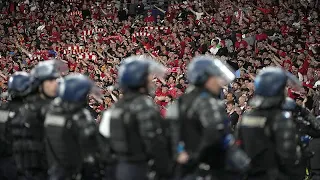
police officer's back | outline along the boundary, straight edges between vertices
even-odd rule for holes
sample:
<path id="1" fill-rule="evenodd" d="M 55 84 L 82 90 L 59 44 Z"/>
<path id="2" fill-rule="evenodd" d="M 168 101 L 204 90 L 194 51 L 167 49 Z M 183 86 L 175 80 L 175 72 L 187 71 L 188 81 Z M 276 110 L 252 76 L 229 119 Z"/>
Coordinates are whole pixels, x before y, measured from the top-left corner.
<path id="1" fill-rule="evenodd" d="M 8 95 L 11 99 L 9 102 L 1 104 L 0 109 L 0 142 L 1 140 L 0 147 L 0 179 L 8 180 L 12 180 L 16 179 L 17 175 L 17 171 L 12 156 L 12 139 L 10 129 L 10 124 L 12 119 L 15 115 L 23 103 L 24 99 L 28 95 L 31 83 L 31 77 L 29 73 L 23 72 L 16 72 L 9 78 L 8 85 Z"/>
<path id="2" fill-rule="evenodd" d="M 18 175 L 23 179 L 33 178 L 34 179 L 45 179 L 47 174 L 46 161 L 44 150 L 44 130 L 43 126 L 44 118 L 44 107 L 55 97 L 57 84 L 56 80 L 60 75 L 60 66 L 64 66 L 57 61 L 52 60 L 48 61 L 40 62 L 31 72 L 32 79 L 31 92 L 28 96 L 24 105 L 20 109 L 16 116 L 11 120 L 11 131 L 13 139 L 13 154 L 18 170 Z"/>
<path id="3" fill-rule="evenodd" d="M 315 154 L 311 151 L 309 147 L 309 143 L 311 139 L 311 138 L 315 138 L 320 137 L 320 122 L 317 121 L 315 116 L 310 113 L 307 109 L 303 107 L 298 105 L 294 100 L 288 97 L 287 97 L 282 107 L 284 111 L 291 112 L 293 117 L 294 122 L 296 127 L 298 139 L 298 145 L 300 146 L 301 152 L 301 158 L 299 162 L 288 168 L 288 173 L 290 174 L 290 178 L 293 179 L 304 179 L 309 162 L 310 158 Z"/>
<path id="4" fill-rule="evenodd" d="M 228 128 L 228 120 L 223 101 L 219 100 L 218 97 L 222 86 L 231 82 L 235 76 L 231 70 L 219 60 L 208 56 L 202 56 L 194 58 L 188 67 L 187 76 L 190 84 L 194 85 L 194 89 L 188 92 L 175 102 L 168 108 L 167 117 L 171 122 L 172 145 L 176 160 L 182 166 L 181 177 L 193 179 L 203 175 L 197 172 L 198 168 L 203 169 L 210 167 L 209 175 L 219 179 L 234 179 L 233 175 L 226 170 L 226 166 L 231 165 L 242 170 L 246 168 L 249 162 L 246 155 L 234 144 L 234 140 Z M 231 164 L 226 163 L 227 161 Z"/>
<path id="5" fill-rule="evenodd" d="M 243 148 L 252 159 L 251 168 L 248 173 L 248 179 L 257 179 L 261 180 L 278 179 L 288 179 L 289 176 L 286 169 L 294 164 L 297 159 L 297 146 L 295 126 L 290 112 L 284 112 L 282 109 L 282 104 L 285 99 L 285 89 L 288 81 L 298 84 L 300 83 L 293 76 L 279 68 L 269 67 L 260 72 L 255 79 L 255 95 L 250 103 L 254 108 L 250 111 L 244 114 L 239 129 L 239 135 Z"/>
<path id="6" fill-rule="evenodd" d="M 312 178 L 310 179 L 315 180 L 320 180 L 320 139 L 318 136 L 317 138 L 313 138 L 310 143 L 310 149 L 315 153 L 313 157 L 311 158 L 310 163 L 310 168 L 311 172 L 310 173 Z M 319 122 L 320 122 L 320 116 L 318 116 L 316 120 Z"/>
<path id="7" fill-rule="evenodd" d="M 165 69 L 162 65 L 158 64 L 151 59 L 146 59 L 139 56 L 133 56 L 124 60 L 120 67 L 118 75 L 118 80 L 120 87 L 124 92 L 124 96 L 109 110 L 104 113 L 102 119 L 99 129 L 102 135 L 110 140 L 111 149 L 116 157 L 116 180 L 146 180 L 148 171 L 148 161 L 152 162 L 151 171 L 155 171 L 158 177 L 166 176 L 167 171 L 170 167 L 168 154 L 167 143 L 164 134 L 164 130 L 162 126 L 162 119 L 159 110 L 155 105 L 151 97 L 148 96 L 150 91 L 153 91 L 153 75 L 164 75 Z"/>
<path id="8" fill-rule="evenodd" d="M 98 148 L 97 142 L 98 132 L 98 128 L 94 120 L 89 111 L 85 108 L 87 103 L 88 96 L 96 87 L 93 81 L 92 81 L 86 76 L 79 74 L 71 74 L 62 79 L 59 84 L 57 97 L 51 104 L 48 109 L 44 123 L 46 138 L 46 149 L 49 168 L 49 179 L 72 179 L 79 175 L 82 169 L 82 165 L 85 163 L 94 163 L 96 160 L 96 155 Z"/>

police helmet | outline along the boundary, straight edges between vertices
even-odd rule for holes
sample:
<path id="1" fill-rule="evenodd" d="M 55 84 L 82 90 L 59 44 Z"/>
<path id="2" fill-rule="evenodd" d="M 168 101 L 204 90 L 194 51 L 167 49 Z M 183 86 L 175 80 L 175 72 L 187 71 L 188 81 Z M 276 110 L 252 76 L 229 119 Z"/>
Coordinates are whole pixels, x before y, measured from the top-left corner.
<path id="1" fill-rule="evenodd" d="M 12 99 L 13 98 L 18 97 L 22 97 L 28 95 L 28 93 L 30 93 L 32 81 L 32 78 L 30 74 L 26 72 L 20 71 L 18 72 L 16 72 L 9 78 L 8 83 L 8 92 Z"/>
<path id="2" fill-rule="evenodd" d="M 276 67 L 267 67 L 262 70 L 255 79 L 254 83 L 255 89 L 255 96 L 251 99 L 250 104 L 252 107 L 268 108 L 281 106 L 284 100 L 285 96 L 285 90 L 287 86 L 297 91 L 303 91 L 303 87 L 301 82 L 292 74 L 280 68 Z"/>
<path id="3" fill-rule="evenodd" d="M 296 77 L 290 73 L 280 68 L 276 67 L 267 67 L 261 71 L 255 79 L 254 83 L 255 89 L 255 95 L 257 95 L 265 97 L 284 96 L 284 90 L 287 85 L 288 85 L 292 88 L 300 91 L 303 89 L 302 85 Z"/>
<path id="4" fill-rule="evenodd" d="M 53 60 L 43 61 L 40 62 L 35 66 L 36 67 L 32 69 L 31 74 L 35 79 L 41 82 L 46 81 L 44 80 L 56 79 L 60 77 L 61 73 L 65 72 L 68 70 L 68 66 L 64 63 L 63 62 L 58 60 L 52 59 Z"/>
<path id="5" fill-rule="evenodd" d="M 119 87 L 123 89 L 123 90 L 132 89 L 138 89 L 142 87 L 146 87 L 148 81 L 148 75 L 154 75 L 154 76 L 159 78 L 164 76 L 166 71 L 165 67 L 159 63 L 158 63 L 151 58 L 150 57 L 142 56 L 132 56 L 125 59 L 124 59 L 119 68 L 118 75 L 118 79 Z"/>
<path id="6" fill-rule="evenodd" d="M 33 81 L 32 85 L 32 89 L 33 91 L 37 89 L 44 81 L 49 80 L 55 79 L 59 78 L 61 74 L 68 71 L 68 66 L 64 63 L 61 61 L 55 59 L 51 59 L 53 60 L 42 61 L 37 64 L 31 71 L 30 73 L 32 77 Z"/>
<path id="7" fill-rule="evenodd" d="M 58 96 L 56 97 L 61 98 L 62 101 L 76 103 L 83 103 L 87 102 L 87 98 L 90 94 L 91 95 L 97 100 L 101 102 L 102 97 L 102 93 L 101 89 L 98 88 L 93 81 L 86 76 L 81 74 L 75 73 L 68 75 L 63 78 L 59 79 L 59 85 L 57 91 Z"/>
<path id="8" fill-rule="evenodd" d="M 223 86 L 231 82 L 235 79 L 235 75 L 231 68 L 229 67 L 218 59 L 211 56 L 205 55 L 200 55 L 202 56 L 195 57 L 188 66 L 187 69 L 187 76 L 189 83 L 190 83 L 196 86 L 202 86 L 205 84 L 209 77 L 214 76 L 219 78 L 219 85 Z"/>

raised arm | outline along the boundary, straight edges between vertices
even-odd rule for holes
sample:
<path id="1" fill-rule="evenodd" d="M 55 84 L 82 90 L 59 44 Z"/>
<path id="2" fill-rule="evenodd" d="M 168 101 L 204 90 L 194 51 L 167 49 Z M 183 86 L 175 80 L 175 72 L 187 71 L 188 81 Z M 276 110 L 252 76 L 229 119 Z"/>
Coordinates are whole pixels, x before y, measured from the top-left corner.
<path id="1" fill-rule="evenodd" d="M 166 12 L 166 11 L 160 8 L 155 5 L 153 6 L 161 12 L 165 14 Z"/>

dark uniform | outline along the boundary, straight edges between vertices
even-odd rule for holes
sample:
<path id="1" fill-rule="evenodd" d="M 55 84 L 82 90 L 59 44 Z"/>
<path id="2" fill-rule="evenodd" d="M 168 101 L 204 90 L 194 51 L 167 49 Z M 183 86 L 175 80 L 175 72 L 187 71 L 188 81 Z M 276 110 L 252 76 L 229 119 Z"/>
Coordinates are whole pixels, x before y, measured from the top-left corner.
<path id="1" fill-rule="evenodd" d="M 247 180 L 281 180 L 290 179 L 290 173 L 287 172 L 288 168 L 293 166 L 297 161 L 299 154 L 299 150 L 296 137 L 296 130 L 292 115 L 290 112 L 284 112 L 282 109 L 282 104 L 284 101 L 284 90 L 287 83 L 292 77 L 280 68 L 275 68 L 271 67 L 263 70 L 255 79 L 255 95 L 250 103 L 254 108 L 250 111 L 244 114 L 240 123 L 239 130 L 239 137 L 242 146 L 245 151 L 252 158 L 251 167 L 247 174 Z"/>
<path id="2" fill-rule="evenodd" d="M 9 135 L 10 130 L 8 125 L 10 124 L 12 118 L 18 110 L 19 108 L 23 103 L 23 102 L 18 100 L 14 100 L 7 103 L 2 103 L 0 107 L 0 134 L 1 132 L 0 139 L 0 179 L 9 180 L 14 179 L 12 180 L 16 179 L 17 170 L 12 157 L 12 146 L 11 138 L 10 133 Z"/>
<path id="3" fill-rule="evenodd" d="M 228 119 L 223 101 L 219 100 L 218 96 L 220 92 L 221 84 L 213 84 L 218 87 L 216 92 L 206 87 L 210 77 L 216 78 L 222 80 L 225 72 L 230 76 L 225 83 L 232 81 L 234 77 L 232 72 L 218 60 L 205 56 L 201 56 L 193 60 L 188 67 L 188 74 L 189 82 L 196 86 L 192 91 L 183 95 L 167 109 L 167 118 L 171 123 L 171 134 L 174 157 L 177 158 L 181 152 L 186 152 L 189 156 L 189 160 L 186 164 L 179 165 L 180 169 L 177 169 L 178 178 L 193 179 L 209 176 L 215 179 L 236 179 L 231 170 L 244 170 L 250 162 L 246 155 L 235 143 L 233 136 L 230 132 Z M 182 148 L 180 144 L 184 144 Z M 223 69 L 223 72 L 219 69 Z"/>
<path id="4" fill-rule="evenodd" d="M 286 98 L 286 100 L 283 106 L 283 110 L 286 111 L 292 112 L 294 121 L 296 126 L 298 138 L 299 139 L 298 143 L 301 148 L 302 157 L 301 158 L 299 163 L 294 165 L 293 167 L 289 167 L 287 171 L 291 174 L 290 177 L 292 179 L 304 179 L 306 173 L 306 169 L 308 168 L 310 158 L 315 154 L 311 151 L 309 147 L 309 142 L 311 138 L 319 138 L 320 136 L 320 122 L 317 121 L 315 116 L 314 116 L 306 109 L 296 104 L 295 101 L 290 98 Z"/>
<path id="5" fill-rule="evenodd" d="M 115 175 L 117 180 L 143 180 L 147 179 L 147 173 L 149 179 L 157 179 L 161 178 L 168 179 L 166 176 L 171 167 L 169 159 L 169 155 L 168 142 L 164 133 L 163 120 L 158 109 L 151 98 L 147 95 L 149 90 L 147 86 L 149 84 L 148 75 L 153 74 L 152 68 L 165 72 L 164 68 L 160 64 L 156 64 L 153 60 L 144 60 L 139 57 L 135 56 L 125 59 L 119 70 L 119 85 L 124 91 L 124 97 L 117 102 L 110 110 L 104 112 L 99 129 L 101 134 L 110 140 L 111 150 L 115 156 L 116 160 L 116 165 Z"/>
<path id="6" fill-rule="evenodd" d="M 81 176 L 81 172 L 84 164 L 93 164 L 97 161 L 98 145 L 98 128 L 93 118 L 88 110 L 86 109 L 87 97 L 94 86 L 94 83 L 87 77 L 80 74 L 67 75 L 59 85 L 58 97 L 52 102 L 49 108 L 44 122 L 46 138 L 46 149 L 49 168 L 49 180 L 64 180 L 75 179 Z M 94 179 L 99 174 L 92 174 L 90 179 Z"/>
<path id="7" fill-rule="evenodd" d="M 18 175 L 26 179 L 45 179 L 46 176 L 47 166 L 45 155 L 44 142 L 44 131 L 43 126 L 44 116 L 43 112 L 45 107 L 50 101 L 42 99 L 39 95 L 34 95 L 27 98 L 25 103 L 20 109 L 17 115 L 12 119 L 11 124 L 11 131 L 13 139 L 13 143 L 12 145 L 14 156 L 15 162 L 19 171 Z"/>
<path id="8" fill-rule="evenodd" d="M 25 104 L 20 109 L 16 116 L 11 120 L 11 132 L 13 140 L 12 146 L 13 150 L 13 154 L 18 171 L 19 179 L 38 180 L 46 179 L 47 171 L 47 165 L 45 153 L 44 134 L 44 129 L 43 125 L 45 116 L 46 108 L 54 97 L 55 95 L 47 94 L 45 90 L 54 89 L 54 83 L 57 83 L 56 80 L 60 75 L 60 70 L 61 70 L 57 61 L 51 60 L 53 61 L 47 61 L 41 62 L 31 71 L 32 83 L 30 90 L 31 92 L 25 100 Z M 46 87 L 42 85 L 46 81 L 51 81 Z"/>
<path id="9" fill-rule="evenodd" d="M 27 95 L 29 93 L 28 88 L 30 88 L 31 78 L 29 74 L 25 72 L 17 72 L 9 78 L 8 85 L 8 94 L 11 100 L 6 103 L 2 103 L 0 106 L 0 179 L 7 180 L 15 180 L 17 177 L 17 169 L 12 156 L 12 143 L 11 128 L 10 126 L 12 119 L 17 113 L 20 107 L 24 103 L 24 99 Z"/>
<path id="10" fill-rule="evenodd" d="M 311 151 L 315 153 L 313 157 L 311 158 L 310 163 L 310 169 L 311 179 L 314 180 L 320 180 L 320 139 L 319 137 L 315 137 L 310 141 L 310 145 L 309 146 Z M 319 115 L 316 119 L 316 120 L 319 124 L 320 120 L 320 116 Z"/>

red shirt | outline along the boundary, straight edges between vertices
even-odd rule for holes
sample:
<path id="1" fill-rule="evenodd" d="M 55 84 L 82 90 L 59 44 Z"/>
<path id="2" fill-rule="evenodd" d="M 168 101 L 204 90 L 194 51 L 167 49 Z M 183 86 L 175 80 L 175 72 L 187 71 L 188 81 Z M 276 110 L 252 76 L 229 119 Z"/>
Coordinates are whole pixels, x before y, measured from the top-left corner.
<path id="1" fill-rule="evenodd" d="M 177 89 L 174 87 L 172 87 L 169 91 L 170 95 L 174 98 L 178 97 L 177 96 Z M 174 86 L 175 86 L 175 85 L 174 84 Z"/>
<path id="2" fill-rule="evenodd" d="M 256 36 L 256 40 L 259 41 L 267 40 L 268 37 L 267 34 L 263 33 L 261 34 L 257 34 Z"/>
<path id="3" fill-rule="evenodd" d="M 248 43 L 244 40 L 242 40 L 240 41 L 235 42 L 235 48 L 238 49 L 239 49 L 241 44 L 242 44 L 245 49 L 248 45 Z"/>
<path id="4" fill-rule="evenodd" d="M 161 88 L 157 88 L 155 92 L 156 97 L 157 96 L 161 96 L 161 92 L 162 92 Z"/>
<path id="5" fill-rule="evenodd" d="M 280 29 L 280 30 L 282 34 L 283 35 L 287 35 L 289 31 L 289 27 L 287 25 L 283 25 Z"/>
<path id="6" fill-rule="evenodd" d="M 260 8 L 256 8 L 259 10 L 264 14 L 270 14 L 271 12 L 271 10 L 270 9 Z"/>
<path id="7" fill-rule="evenodd" d="M 175 16 L 176 15 L 172 12 L 168 13 L 170 12 L 166 12 L 165 15 L 166 19 L 170 22 L 172 22 Z"/>
<path id="8" fill-rule="evenodd" d="M 309 66 L 309 60 L 307 59 L 305 59 L 301 67 L 300 66 L 299 72 L 303 75 L 307 74 L 307 73 Z"/>
<path id="9" fill-rule="evenodd" d="M 162 117 L 165 117 L 166 115 L 166 108 L 161 106 L 160 107 L 160 113 Z"/>
<path id="10" fill-rule="evenodd" d="M 148 22 L 146 23 L 151 22 L 155 22 L 155 18 L 151 15 L 149 16 L 148 16 L 144 18 L 144 22 Z"/>
<path id="11" fill-rule="evenodd" d="M 68 64 L 70 71 L 75 71 L 76 67 L 77 67 L 77 63 L 76 62 L 72 63 L 73 62 L 68 62 Z"/>
<path id="12" fill-rule="evenodd" d="M 278 50 L 277 52 L 279 56 L 284 57 L 288 54 L 287 53 L 281 50 Z"/>
<path id="13" fill-rule="evenodd" d="M 232 20 L 231 16 L 227 16 L 226 18 L 225 16 L 225 22 L 230 25 Z"/>

